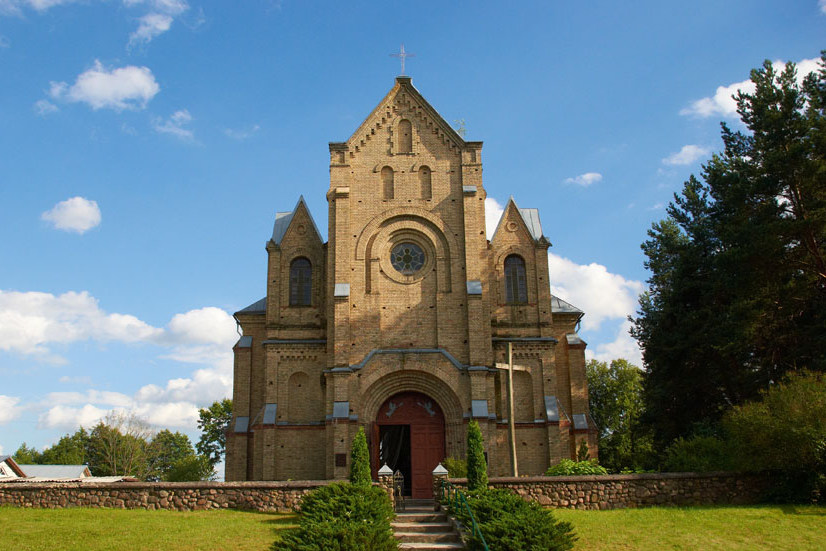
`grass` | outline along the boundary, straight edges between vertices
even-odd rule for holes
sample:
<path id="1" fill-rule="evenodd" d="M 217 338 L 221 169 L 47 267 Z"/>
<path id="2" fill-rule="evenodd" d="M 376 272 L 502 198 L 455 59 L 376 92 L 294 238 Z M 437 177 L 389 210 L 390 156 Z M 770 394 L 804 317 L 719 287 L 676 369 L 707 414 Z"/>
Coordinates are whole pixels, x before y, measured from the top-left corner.
<path id="1" fill-rule="evenodd" d="M 554 510 L 556 518 L 573 522 L 578 539 L 575 550 L 601 551 L 654 550 L 809 550 L 826 548 L 826 507 L 806 506 L 752 506 L 748 507 L 706 507 L 629 509 L 605 511 L 586 511 L 562 509 Z"/>
<path id="2" fill-rule="evenodd" d="M 297 516 L 293 514 L 274 514 L 229 510 L 197 511 L 188 512 L 77 508 L 59 510 L 0 507 L 0 549 L 19 551 L 167 551 L 266 551 L 276 538 L 279 530 L 297 526 Z"/>

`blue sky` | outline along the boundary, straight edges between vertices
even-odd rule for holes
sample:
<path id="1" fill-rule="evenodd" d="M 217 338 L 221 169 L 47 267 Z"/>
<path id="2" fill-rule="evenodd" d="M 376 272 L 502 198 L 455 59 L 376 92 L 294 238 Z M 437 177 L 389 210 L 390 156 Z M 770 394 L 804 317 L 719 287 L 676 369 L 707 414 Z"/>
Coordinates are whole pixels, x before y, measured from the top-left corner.
<path id="1" fill-rule="evenodd" d="M 730 96 L 764 59 L 799 62 L 810 70 L 824 45 L 825 0 L 652 2 L 351 2 L 144 0 L 0 0 L 0 453 L 12 453 L 23 441 L 41 448 L 115 408 L 132 410 L 156 425 L 196 435 L 196 410 L 231 393 L 231 346 L 238 337 L 230 314 L 265 295 L 265 246 L 276 210 L 290 210 L 302 192 L 320 228 L 326 229 L 327 142 L 345 140 L 392 86 L 400 64 L 389 56 L 402 42 L 415 56 L 406 63 L 414 84 L 450 124 L 463 119 L 468 140 L 482 140 L 490 218 L 512 194 L 521 207 L 538 207 L 549 240 L 553 291 L 588 312 L 581 330 L 593 358 L 640 357 L 624 323 L 647 279 L 639 246 L 675 191 L 720 146 L 719 121 L 738 126 Z"/>

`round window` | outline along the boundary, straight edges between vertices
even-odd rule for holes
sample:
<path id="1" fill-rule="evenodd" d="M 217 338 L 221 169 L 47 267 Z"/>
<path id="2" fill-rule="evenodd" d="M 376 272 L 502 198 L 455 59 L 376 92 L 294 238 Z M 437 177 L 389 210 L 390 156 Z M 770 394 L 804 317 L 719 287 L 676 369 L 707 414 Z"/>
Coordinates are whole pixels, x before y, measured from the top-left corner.
<path id="1" fill-rule="evenodd" d="M 423 251 L 418 245 L 408 242 L 397 244 L 391 251 L 391 264 L 397 271 L 405 275 L 411 275 L 417 272 L 423 267 L 425 260 L 425 256 Z"/>

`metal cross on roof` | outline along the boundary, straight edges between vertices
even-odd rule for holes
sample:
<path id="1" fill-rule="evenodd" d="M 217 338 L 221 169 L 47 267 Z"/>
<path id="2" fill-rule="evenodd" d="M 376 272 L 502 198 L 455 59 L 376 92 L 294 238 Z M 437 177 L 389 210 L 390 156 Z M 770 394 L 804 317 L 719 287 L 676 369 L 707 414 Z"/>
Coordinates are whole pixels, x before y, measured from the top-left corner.
<path id="1" fill-rule="evenodd" d="M 405 59 L 408 57 L 415 57 L 415 54 L 405 52 L 404 46 L 403 42 L 400 47 L 400 52 L 398 53 L 388 54 L 392 57 L 397 57 L 401 59 L 401 76 L 405 76 Z"/>

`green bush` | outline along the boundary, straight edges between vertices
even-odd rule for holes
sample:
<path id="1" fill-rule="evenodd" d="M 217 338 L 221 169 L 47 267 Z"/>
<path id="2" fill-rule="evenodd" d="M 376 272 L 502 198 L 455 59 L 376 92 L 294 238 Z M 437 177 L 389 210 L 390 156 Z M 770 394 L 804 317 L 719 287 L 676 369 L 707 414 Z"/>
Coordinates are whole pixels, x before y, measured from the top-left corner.
<path id="1" fill-rule="evenodd" d="M 396 549 L 397 545 L 392 533 L 390 522 L 394 515 L 389 497 L 383 489 L 377 487 L 344 483 L 336 483 L 313 490 L 302 500 L 299 528 L 287 532 L 280 541 L 275 542 L 271 549 L 277 551 L 387 551 Z"/>
<path id="2" fill-rule="evenodd" d="M 483 439 L 479 425 L 476 420 L 471 420 L 468 425 L 467 432 L 467 468 L 468 490 L 473 491 L 486 489 L 488 485 L 487 467 L 484 452 Z"/>
<path id="3" fill-rule="evenodd" d="M 467 478 L 467 462 L 461 459 L 450 457 L 446 457 L 443 462 L 443 466 L 448 470 L 448 476 L 451 478 Z"/>
<path id="4" fill-rule="evenodd" d="M 822 502 L 826 500 L 826 374 L 802 372 L 791 376 L 783 383 L 772 385 L 763 395 L 761 400 L 747 403 L 733 408 L 723 417 L 723 425 L 734 451 L 736 467 L 741 470 L 753 472 L 772 471 L 776 487 L 771 497 L 779 501 Z"/>
<path id="5" fill-rule="evenodd" d="M 563 459 L 558 463 L 548 468 L 546 472 L 546 476 L 565 476 L 588 475 L 605 475 L 609 473 L 605 468 L 599 465 L 596 459 L 581 461 L 575 461 L 568 459 Z"/>
<path id="6" fill-rule="evenodd" d="M 537 550 L 560 551 L 572 549 L 576 539 L 571 523 L 556 520 L 551 512 L 532 502 L 526 502 L 520 497 L 506 490 L 493 489 L 467 494 L 468 504 L 490 549 L 516 551 L 532 551 Z M 460 507 L 454 513 L 463 525 L 471 526 L 470 518 L 465 509 Z M 468 544 L 469 549 L 482 549 L 481 540 L 477 535 L 471 535 Z"/>
<path id="7" fill-rule="evenodd" d="M 732 447 L 722 439 L 714 436 L 695 435 L 687 439 L 679 438 L 672 443 L 665 451 L 665 470 L 671 472 L 707 472 L 732 470 Z"/>
<path id="8" fill-rule="evenodd" d="M 370 486 L 372 482 L 369 461 L 369 455 L 366 437 L 363 427 L 360 427 L 352 443 L 351 455 L 350 474 L 349 479 L 352 484 L 357 485 Z"/>

